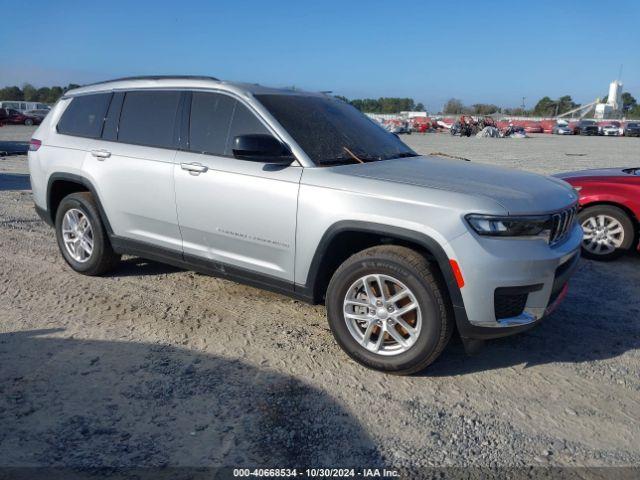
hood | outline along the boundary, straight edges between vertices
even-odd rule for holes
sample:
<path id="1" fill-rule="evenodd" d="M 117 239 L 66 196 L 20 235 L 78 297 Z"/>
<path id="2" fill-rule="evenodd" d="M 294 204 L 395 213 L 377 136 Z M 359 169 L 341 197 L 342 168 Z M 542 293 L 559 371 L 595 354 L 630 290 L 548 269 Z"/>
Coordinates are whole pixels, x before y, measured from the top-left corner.
<path id="1" fill-rule="evenodd" d="M 625 177 L 629 175 L 629 168 L 609 168 L 607 169 L 591 169 L 557 174 L 556 177 L 566 181 L 573 179 L 586 179 L 591 178 L 614 177 L 623 176 Z"/>
<path id="2" fill-rule="evenodd" d="M 359 164 L 351 164 L 334 168 L 336 173 L 448 191 L 489 198 L 497 202 L 510 214 L 525 214 L 544 213 L 563 209 L 577 201 L 577 195 L 568 184 L 559 179 L 513 169 L 502 168 L 459 160 L 455 160 L 432 156 L 422 156 Z"/>

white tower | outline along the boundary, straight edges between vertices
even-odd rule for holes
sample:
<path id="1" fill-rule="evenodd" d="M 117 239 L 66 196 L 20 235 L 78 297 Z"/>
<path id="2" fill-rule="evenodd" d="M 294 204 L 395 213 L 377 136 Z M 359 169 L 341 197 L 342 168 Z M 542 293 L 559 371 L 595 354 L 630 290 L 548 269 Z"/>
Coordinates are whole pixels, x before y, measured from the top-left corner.
<path id="1" fill-rule="evenodd" d="M 617 111 L 622 110 L 622 101 L 621 97 L 622 93 L 622 84 L 617 80 L 610 83 L 609 92 L 607 101 L 607 105 L 611 106 L 612 110 Z"/>

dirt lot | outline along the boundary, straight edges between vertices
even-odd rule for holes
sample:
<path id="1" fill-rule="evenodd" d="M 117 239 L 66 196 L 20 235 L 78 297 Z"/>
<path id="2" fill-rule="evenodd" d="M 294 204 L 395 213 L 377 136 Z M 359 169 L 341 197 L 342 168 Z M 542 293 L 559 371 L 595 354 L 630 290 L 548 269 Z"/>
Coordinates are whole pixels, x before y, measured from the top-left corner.
<path id="1" fill-rule="evenodd" d="M 73 273 L 59 255 L 53 233 L 34 213 L 24 157 L 0 158 L 0 465 L 115 466 L 360 466 L 417 469 L 426 466 L 575 466 L 640 466 L 640 255 L 632 255 L 610 264 L 582 261 L 565 304 L 539 327 L 519 336 L 490 342 L 478 356 L 467 358 L 459 342 L 452 342 L 439 360 L 421 375 L 405 378 L 374 373 L 355 364 L 336 346 L 326 325 L 324 308 L 226 281 L 131 258 L 108 278 L 90 278 Z M 589 167 L 640 164 L 640 139 L 541 137 L 523 140 L 459 138 L 433 134 L 406 137 L 408 143 L 422 153 L 439 152 L 545 173 Z M 32 130 L 25 127 L 0 128 L 0 139 L 28 139 Z"/>

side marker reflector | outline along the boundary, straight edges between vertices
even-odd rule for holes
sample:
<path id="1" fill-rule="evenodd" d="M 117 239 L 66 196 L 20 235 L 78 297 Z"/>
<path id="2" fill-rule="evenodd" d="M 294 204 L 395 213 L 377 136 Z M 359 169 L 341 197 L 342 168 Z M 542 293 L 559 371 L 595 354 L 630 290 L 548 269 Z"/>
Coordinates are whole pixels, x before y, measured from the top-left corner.
<path id="1" fill-rule="evenodd" d="M 463 276 L 459 266 L 456 260 L 451 259 L 449 262 L 451 267 L 458 286 L 459 288 L 463 288 L 465 284 Z"/>

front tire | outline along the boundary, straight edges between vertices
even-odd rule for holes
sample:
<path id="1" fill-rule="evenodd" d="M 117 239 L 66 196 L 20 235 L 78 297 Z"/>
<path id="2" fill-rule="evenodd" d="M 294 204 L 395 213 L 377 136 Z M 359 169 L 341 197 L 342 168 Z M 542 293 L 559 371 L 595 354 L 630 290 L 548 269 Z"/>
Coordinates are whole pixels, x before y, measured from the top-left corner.
<path id="1" fill-rule="evenodd" d="M 582 251 L 584 257 L 596 260 L 607 261 L 617 258 L 628 250 L 633 244 L 635 236 L 634 226 L 632 221 L 624 210 L 612 205 L 597 205 L 585 208 L 577 215 L 584 232 Z"/>
<path id="2" fill-rule="evenodd" d="M 406 247 L 388 245 L 369 248 L 350 257 L 335 272 L 328 287 L 326 303 L 329 325 L 336 341 L 349 356 L 366 367 L 396 374 L 411 374 L 424 369 L 438 357 L 448 343 L 453 331 L 453 319 L 446 303 L 433 266 L 422 255 Z"/>
<path id="3" fill-rule="evenodd" d="M 115 268 L 120 259 L 120 255 L 116 254 L 113 250 L 101 220 L 97 205 L 92 195 L 88 192 L 78 192 L 66 196 L 61 202 L 56 213 L 55 229 L 58 245 L 65 260 L 75 271 L 87 275 L 96 276 L 104 274 Z"/>
<path id="4" fill-rule="evenodd" d="M 24 125 L 27 126 L 32 126 L 34 122 L 33 121 L 32 119 L 27 119 L 24 121 Z"/>

